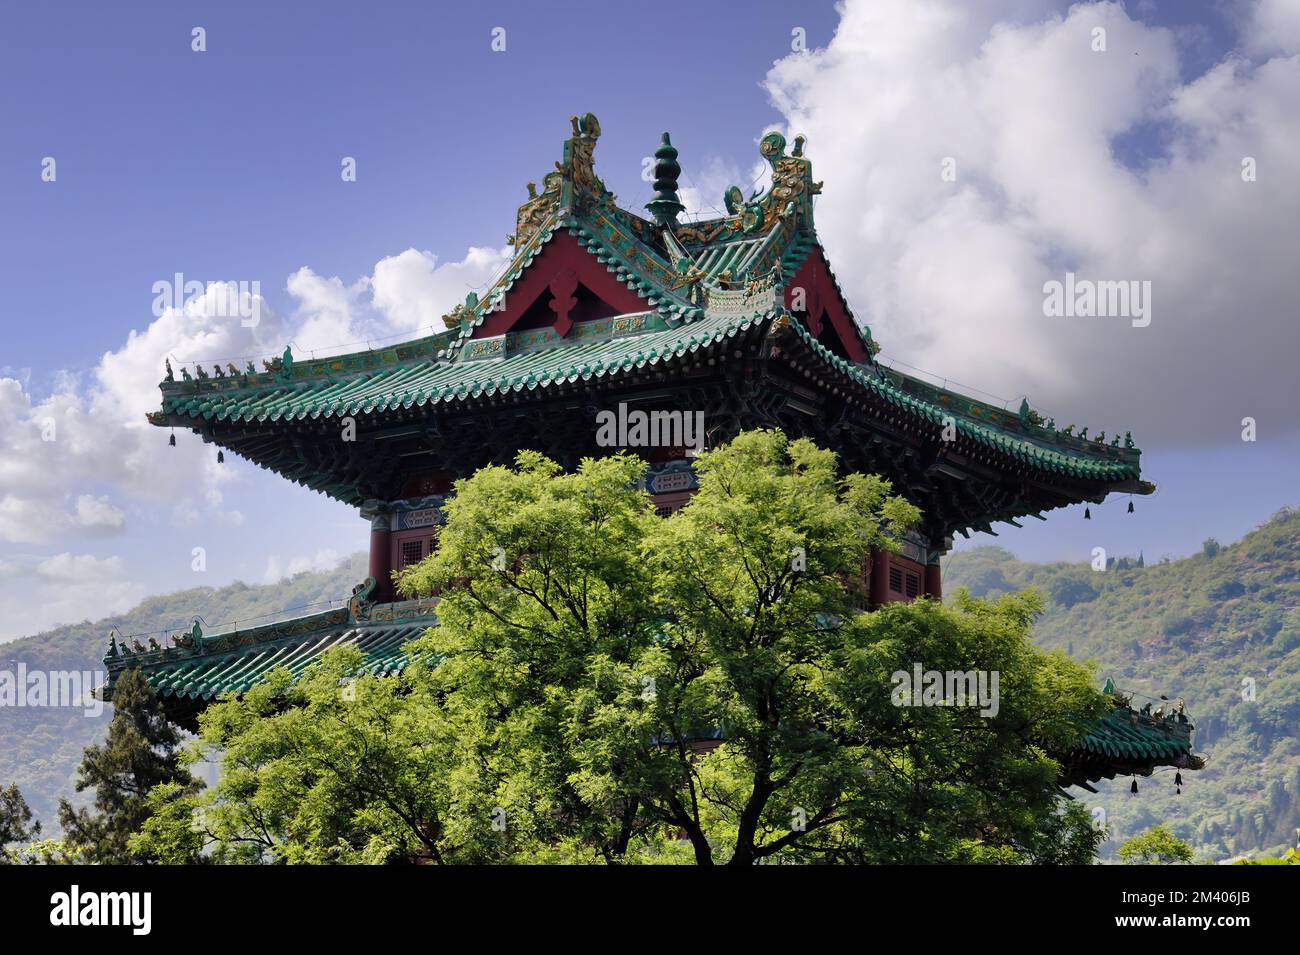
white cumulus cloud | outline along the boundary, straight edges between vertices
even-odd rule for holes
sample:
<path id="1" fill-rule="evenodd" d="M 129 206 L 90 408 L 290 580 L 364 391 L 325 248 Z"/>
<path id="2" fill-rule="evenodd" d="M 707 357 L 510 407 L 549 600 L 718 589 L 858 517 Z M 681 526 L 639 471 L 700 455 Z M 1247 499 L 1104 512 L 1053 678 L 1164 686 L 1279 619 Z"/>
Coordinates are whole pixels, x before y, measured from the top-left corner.
<path id="1" fill-rule="evenodd" d="M 290 276 L 287 289 L 295 301 L 293 340 L 295 355 L 328 354 L 444 330 L 443 316 L 472 291 L 480 292 L 503 271 L 512 256 L 510 248 L 492 249 L 471 246 L 463 260 L 440 263 L 434 253 L 410 248 L 377 262 L 371 275 L 346 282 L 338 276 L 324 277 L 305 266 Z"/>
<path id="2" fill-rule="evenodd" d="M 1293 366 L 1296 337 L 1295 224 L 1300 218 L 1300 44 L 1293 30 L 1278 28 L 1296 0 L 1263 0 L 1247 22 L 1243 49 L 1202 74 L 1185 80 L 1175 34 L 1132 18 L 1116 3 L 1077 4 L 1062 14 L 1033 3 L 967 3 L 956 0 L 849 0 L 828 47 L 776 62 L 765 83 L 786 121 L 787 135 L 806 133 L 815 177 L 826 182 L 816 210 L 818 231 L 850 300 L 893 358 L 1015 401 L 1024 393 L 1046 413 L 1111 433 L 1132 428 L 1136 438 L 1191 443 L 1229 439 L 1245 414 L 1294 430 L 1298 388 Z M 1043 285 L 1071 271 L 1085 279 L 1151 282 L 1151 325 L 1138 329 L 1126 318 L 1046 318 Z M 1255 182 L 1241 176 L 1247 156 L 1258 165 Z M 1095 50 L 1098 30 L 1104 31 L 1105 52 Z"/>
<path id="3" fill-rule="evenodd" d="M 203 527 L 214 533 L 235 533 L 245 520 L 242 512 L 226 507 L 225 496 L 231 482 L 243 479 L 232 461 L 218 466 L 213 447 L 189 438 L 170 448 L 165 432 L 147 423 L 146 414 L 158 408 L 166 358 L 179 372 L 180 364 L 237 365 L 279 354 L 288 342 L 301 358 L 317 348 L 325 352 L 363 348 L 365 340 L 409 337 L 430 325 L 442 329 L 441 317 L 472 288 L 481 288 L 506 266 L 510 250 L 471 248 L 462 260 L 441 262 L 431 253 L 410 249 L 379 261 L 370 275 L 348 282 L 303 268 L 286 279 L 292 307 L 286 316 L 232 283 L 209 285 L 178 304 L 165 293 L 156 301 L 156 314 L 85 374 L 51 373 L 38 388 L 28 371 L 0 370 L 0 548 L 7 548 L 0 573 L 0 610 L 28 633 L 60 621 L 102 616 L 125 608 L 145 594 L 121 557 L 13 552 L 15 545 L 75 546 L 81 540 L 129 533 L 137 515 L 161 514 L 173 529 Z M 338 554 L 326 551 L 287 561 L 287 574 L 336 565 Z M 29 610 L 33 599 L 41 602 L 40 613 Z"/>

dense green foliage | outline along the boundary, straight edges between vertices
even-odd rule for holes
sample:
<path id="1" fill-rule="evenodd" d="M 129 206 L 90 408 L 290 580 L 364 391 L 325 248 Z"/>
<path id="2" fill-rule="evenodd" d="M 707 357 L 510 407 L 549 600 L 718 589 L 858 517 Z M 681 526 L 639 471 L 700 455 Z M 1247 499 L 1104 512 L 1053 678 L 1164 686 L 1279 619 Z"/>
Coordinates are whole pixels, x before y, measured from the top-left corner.
<path id="1" fill-rule="evenodd" d="M 834 454 L 774 432 L 753 432 L 696 459 L 702 489 L 683 510 L 662 520 L 637 485 L 643 463 L 627 455 L 588 461 L 570 475 L 535 453 L 521 453 L 517 469 L 492 467 L 457 485 L 436 555 L 402 577 L 405 593 L 440 593 L 439 624 L 413 646 L 422 662 L 397 679 L 349 678 L 359 660 L 354 651 L 335 652 L 295 687 L 283 671 L 242 699 L 213 706 L 201 717 L 203 744 L 222 753 L 222 779 L 208 797 L 164 796 L 173 807 L 196 805 L 195 826 L 181 809 L 158 815 L 138 844 L 163 859 L 205 841 L 219 861 L 386 862 L 693 861 L 697 863 L 969 861 L 1081 862 L 1093 858 L 1100 835 L 1080 806 L 1066 806 L 1055 786 L 1058 768 L 1044 752 L 1068 750 L 1105 705 L 1087 668 L 1032 647 L 1027 635 L 1039 605 L 1034 597 L 897 604 L 874 613 L 858 613 L 861 568 L 872 546 L 887 546 L 917 515 L 879 479 L 858 475 L 838 480 Z M 891 675 L 914 667 L 1000 673 L 1000 705 L 991 713 L 966 705 L 898 706 Z"/>
<path id="2" fill-rule="evenodd" d="M 1191 846 L 1174 835 L 1167 826 L 1160 824 L 1128 839 L 1118 849 L 1119 862 L 1126 864 L 1157 865 L 1166 865 L 1193 862 L 1194 852 Z"/>
<path id="3" fill-rule="evenodd" d="M 1204 771 L 1182 773 L 1185 784 L 1178 795 L 1170 769 L 1140 782 L 1138 795 L 1130 795 L 1128 779 L 1098 785 L 1100 796 L 1080 794 L 1089 804 L 1103 806 L 1114 835 L 1101 851 L 1108 856 L 1123 839 L 1163 821 L 1202 858 L 1224 859 L 1243 854 L 1277 856 L 1292 846 L 1300 820 L 1300 512 L 1286 509 L 1233 545 L 1212 542 L 1192 557 L 1137 566 L 1136 559 L 1116 559 L 1105 572 L 1093 572 L 1087 564 L 1034 564 L 1019 562 L 1002 549 L 985 547 L 956 552 L 945 563 L 945 585 L 950 592 L 963 584 L 977 595 L 993 596 L 1034 586 L 1052 598 L 1034 633 L 1039 645 L 1096 661 L 1101 675 L 1114 677 L 1119 686 L 1148 696 L 1184 697 L 1195 726 L 1194 745 L 1209 761 Z"/>

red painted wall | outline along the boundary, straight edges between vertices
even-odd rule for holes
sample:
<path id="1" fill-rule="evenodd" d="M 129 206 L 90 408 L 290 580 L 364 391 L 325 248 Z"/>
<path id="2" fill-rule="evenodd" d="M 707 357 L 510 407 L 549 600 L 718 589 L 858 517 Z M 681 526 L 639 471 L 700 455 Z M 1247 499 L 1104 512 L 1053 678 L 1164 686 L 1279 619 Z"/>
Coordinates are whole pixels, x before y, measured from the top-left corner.
<path id="1" fill-rule="evenodd" d="M 490 338 L 509 332 L 531 305 L 547 292 L 553 280 L 563 282 L 566 271 L 575 274 L 580 283 L 620 314 L 646 311 L 650 307 L 647 302 L 618 280 L 567 232 L 560 232 L 549 241 L 523 274 L 505 294 L 505 309 L 489 315 L 473 334 L 473 338 Z M 555 325 L 562 335 L 572 323 L 571 316 L 564 325 Z"/>
<path id="2" fill-rule="evenodd" d="M 869 357 L 857 331 L 855 323 L 834 283 L 824 256 L 819 248 L 812 251 L 785 288 L 785 306 L 792 309 L 796 289 L 804 289 L 804 302 L 809 318 L 809 329 L 816 338 L 823 331 L 820 323 L 823 313 L 827 316 L 851 360 L 858 362 L 867 361 Z"/>

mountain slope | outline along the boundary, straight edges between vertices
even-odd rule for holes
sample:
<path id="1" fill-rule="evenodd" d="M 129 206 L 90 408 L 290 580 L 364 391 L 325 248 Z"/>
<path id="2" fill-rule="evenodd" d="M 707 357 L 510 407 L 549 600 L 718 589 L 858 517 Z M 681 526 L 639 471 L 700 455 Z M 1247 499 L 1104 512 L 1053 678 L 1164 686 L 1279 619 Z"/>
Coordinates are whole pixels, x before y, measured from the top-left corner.
<path id="1" fill-rule="evenodd" d="M 1126 836 L 1163 820 L 1204 855 L 1220 859 L 1239 854 L 1270 853 L 1294 844 L 1300 818 L 1300 564 L 1300 511 L 1285 509 L 1237 543 L 1227 547 L 1208 540 L 1202 554 L 1140 567 L 1131 559 L 1111 560 L 1106 571 L 1094 571 L 1086 564 L 1028 564 L 990 546 L 951 554 L 944 566 L 945 587 L 950 591 L 963 585 L 979 596 L 1036 586 L 1050 597 L 1050 609 L 1034 628 L 1041 646 L 1066 650 L 1074 658 L 1096 660 L 1100 675 L 1114 677 L 1119 688 L 1155 697 L 1183 698 L 1195 725 L 1194 747 L 1208 758 L 1204 771 L 1183 774 L 1184 790 L 1177 796 L 1171 770 L 1140 781 L 1138 795 L 1131 795 L 1127 778 L 1099 787 L 1099 796 L 1085 795 L 1086 802 L 1103 808 L 1115 834 L 1102 851 L 1107 855 Z"/>

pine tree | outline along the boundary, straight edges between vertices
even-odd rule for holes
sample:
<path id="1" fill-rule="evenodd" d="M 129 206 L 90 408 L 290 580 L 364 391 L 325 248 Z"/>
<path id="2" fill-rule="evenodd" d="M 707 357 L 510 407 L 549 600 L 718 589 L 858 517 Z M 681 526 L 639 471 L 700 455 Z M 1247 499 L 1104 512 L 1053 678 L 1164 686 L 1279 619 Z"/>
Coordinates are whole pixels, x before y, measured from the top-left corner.
<path id="1" fill-rule="evenodd" d="M 150 861 L 134 855 L 128 847 L 128 837 L 140 831 L 151 813 L 147 796 L 154 787 L 173 782 L 189 793 L 202 787 L 179 762 L 180 733 L 167 720 L 157 696 L 138 670 L 125 672 L 114 685 L 114 713 L 105 743 L 86 748 L 78 776 L 76 791 L 95 790 L 94 812 L 75 808 L 66 800 L 60 800 L 59 817 L 68 844 L 82 852 L 89 863 L 126 864 Z"/>
<path id="2" fill-rule="evenodd" d="M 40 833 L 41 827 L 40 821 L 32 822 L 32 812 L 15 783 L 6 788 L 0 788 L 0 865 L 8 864 L 13 861 L 7 846 L 14 843 L 27 843 Z"/>

